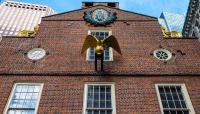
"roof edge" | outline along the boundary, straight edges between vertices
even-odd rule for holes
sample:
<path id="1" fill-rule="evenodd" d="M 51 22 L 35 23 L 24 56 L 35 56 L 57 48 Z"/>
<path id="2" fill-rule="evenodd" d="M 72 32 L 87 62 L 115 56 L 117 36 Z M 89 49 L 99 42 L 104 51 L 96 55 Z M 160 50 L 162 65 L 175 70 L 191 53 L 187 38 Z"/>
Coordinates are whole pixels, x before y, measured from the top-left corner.
<path id="1" fill-rule="evenodd" d="M 11 76 L 15 75 L 16 76 L 200 76 L 200 73 L 176 73 L 172 74 L 166 73 L 161 74 L 145 73 L 140 73 L 142 74 L 138 73 L 114 73 L 98 72 L 83 73 L 79 72 L 75 73 L 73 72 L 69 73 L 71 72 L 65 72 L 67 73 L 62 72 L 64 73 L 0 73 L 0 76 L 4 75 L 9 76 L 9 75 Z"/>
<path id="2" fill-rule="evenodd" d="M 14 38 L 12 39 L 16 38 L 20 38 L 29 39 L 31 38 L 31 39 L 36 37 L 30 37 L 18 36 L 2 36 L 2 38 L 10 38 L 8 39 Z"/>
<path id="3" fill-rule="evenodd" d="M 189 40 L 187 39 L 194 40 L 198 40 L 198 38 L 194 37 L 180 37 L 182 38 L 178 37 L 172 37 L 168 38 L 164 38 L 165 40 L 170 39 L 175 39 L 180 40 L 178 39 L 182 40 L 186 39 Z"/>
<path id="4" fill-rule="evenodd" d="M 78 9 L 65 12 L 60 13 L 47 16 L 41 18 L 46 18 L 50 17 L 64 14 L 73 12 L 78 11 L 85 9 L 87 9 L 95 7 L 99 7 L 100 6 L 109 8 L 118 10 L 126 12 L 135 14 L 148 17 L 152 18 L 157 20 L 157 17 L 155 17 L 147 15 L 134 12 L 126 10 L 125 10 L 118 8 L 111 7 L 102 5 L 98 5 L 94 6 L 83 8 Z"/>

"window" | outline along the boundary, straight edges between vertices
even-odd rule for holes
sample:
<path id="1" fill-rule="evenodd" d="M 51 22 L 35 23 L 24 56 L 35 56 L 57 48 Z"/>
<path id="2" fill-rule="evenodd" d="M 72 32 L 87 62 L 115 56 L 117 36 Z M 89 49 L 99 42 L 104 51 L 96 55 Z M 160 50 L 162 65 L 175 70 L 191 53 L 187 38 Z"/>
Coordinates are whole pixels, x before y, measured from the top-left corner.
<path id="1" fill-rule="evenodd" d="M 156 87 L 160 105 L 162 112 L 162 114 L 195 114 L 188 94 L 186 88 L 184 84 L 156 84 Z"/>
<path id="2" fill-rule="evenodd" d="M 192 35 L 192 37 L 196 37 L 195 34 L 195 32 L 193 32 Z"/>
<path id="3" fill-rule="evenodd" d="M 82 114 L 116 114 L 115 107 L 115 97 L 114 88 L 114 84 L 104 83 L 99 84 L 95 83 L 93 84 L 86 84 L 85 87 L 85 96 L 84 109 L 84 113 Z"/>
<path id="4" fill-rule="evenodd" d="M 36 114 L 38 105 L 39 103 L 40 98 L 43 84 L 35 83 L 18 83 L 14 85 L 13 91 L 11 95 L 8 103 L 4 112 L 4 114 Z"/>
<path id="5" fill-rule="evenodd" d="M 111 35 L 111 32 L 107 31 L 89 31 L 89 34 L 96 37 L 97 38 L 101 40 L 103 40 L 107 38 L 107 37 Z M 107 48 L 106 50 L 105 48 L 104 55 L 104 61 L 112 61 L 113 60 L 112 53 L 112 48 Z M 92 61 L 94 61 L 95 57 L 95 49 L 93 48 L 89 48 L 87 52 L 87 60 Z"/>
<path id="6" fill-rule="evenodd" d="M 93 3 L 91 2 L 86 2 L 85 5 L 85 7 L 89 7 L 93 6 Z"/>
<path id="7" fill-rule="evenodd" d="M 114 7 L 116 7 L 116 3 L 107 3 L 107 6 Z"/>
<path id="8" fill-rule="evenodd" d="M 199 26 L 199 22 L 197 21 L 196 20 L 195 26 L 198 27 Z"/>
<path id="9" fill-rule="evenodd" d="M 154 56 L 158 59 L 164 61 L 170 60 L 172 57 L 171 51 L 170 53 L 168 50 L 164 49 L 158 49 L 154 51 Z"/>
<path id="10" fill-rule="evenodd" d="M 33 60 L 37 60 L 41 59 L 46 55 L 46 51 L 44 49 L 40 48 L 34 48 L 28 52 L 27 55 L 29 59 Z"/>

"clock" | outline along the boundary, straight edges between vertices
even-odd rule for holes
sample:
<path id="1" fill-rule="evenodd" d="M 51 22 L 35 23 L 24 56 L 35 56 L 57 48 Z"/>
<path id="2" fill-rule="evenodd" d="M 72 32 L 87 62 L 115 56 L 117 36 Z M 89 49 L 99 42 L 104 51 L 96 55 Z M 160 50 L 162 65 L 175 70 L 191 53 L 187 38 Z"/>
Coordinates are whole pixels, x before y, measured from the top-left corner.
<path id="1" fill-rule="evenodd" d="M 88 11 L 84 12 L 84 16 L 83 17 L 85 21 L 93 25 L 99 26 L 103 26 L 113 23 L 117 18 L 117 13 L 113 12 L 110 12 L 103 9 L 96 9 L 93 11 Z"/>
<path id="2" fill-rule="evenodd" d="M 95 10 L 92 14 L 92 18 L 95 19 L 93 20 L 99 23 L 103 23 L 103 22 L 107 21 L 108 17 L 108 12 L 103 9 L 99 9 Z"/>
<path id="3" fill-rule="evenodd" d="M 40 48 L 35 48 L 31 50 L 27 53 L 28 58 L 32 60 L 37 60 L 41 59 L 46 55 L 46 51 L 44 49 Z"/>

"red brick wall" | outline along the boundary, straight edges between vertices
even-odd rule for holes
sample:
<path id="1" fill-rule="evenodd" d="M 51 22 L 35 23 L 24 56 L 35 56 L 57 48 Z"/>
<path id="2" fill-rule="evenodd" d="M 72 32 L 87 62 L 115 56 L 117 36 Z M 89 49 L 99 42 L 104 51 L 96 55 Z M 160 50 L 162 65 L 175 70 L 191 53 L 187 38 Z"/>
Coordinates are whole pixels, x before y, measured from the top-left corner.
<path id="1" fill-rule="evenodd" d="M 116 102 L 116 106 L 117 114 L 160 114 L 160 109 L 155 87 L 155 84 L 160 83 L 176 83 L 185 84 L 196 112 L 196 114 L 200 114 L 200 88 L 199 90 L 200 84 L 200 77 L 190 76 L 179 77 L 177 76 L 167 76 L 163 77 L 159 76 L 137 76 L 133 77 L 129 76 L 80 76 L 37 76 L 0 76 L 0 112 L 3 112 L 9 96 L 11 92 L 12 87 L 15 82 L 40 82 L 44 83 L 44 87 L 42 93 L 42 95 L 39 106 L 38 114 L 57 114 L 54 112 L 59 112 L 59 114 L 81 114 L 83 107 L 83 100 L 84 84 L 87 82 L 114 82 L 115 84 Z"/>
<path id="2" fill-rule="evenodd" d="M 131 25 L 126 25 L 124 22 L 120 21 L 115 22 L 112 26 L 106 27 L 98 27 L 88 26 L 86 22 L 82 21 L 43 21 L 40 27 L 38 36 L 34 39 L 7 38 L 2 40 L 0 48 L 0 58 L 1 67 L 0 72 L 27 72 L 31 73 L 40 72 L 85 72 L 94 72 L 94 62 L 90 62 L 86 61 L 86 56 L 81 55 L 81 49 L 86 36 L 89 30 L 111 30 L 113 35 L 117 38 L 122 51 L 122 56 L 114 51 L 113 57 L 114 61 L 112 62 L 105 62 L 104 67 L 106 71 L 112 73 L 153 74 L 196 74 L 200 74 L 200 54 L 199 47 L 200 49 L 199 41 L 195 39 L 163 39 L 162 36 L 161 31 L 157 22 L 158 21 L 137 22 L 133 21 L 127 22 Z M 33 48 L 37 48 L 39 46 L 45 50 L 50 53 L 42 59 L 34 63 L 29 59 L 28 59 L 26 54 L 29 50 Z M 151 54 L 157 49 L 161 48 L 161 47 L 166 49 L 173 53 L 173 57 L 166 63 L 157 59 Z M 186 55 L 182 55 L 178 50 L 182 51 Z"/>
<path id="3" fill-rule="evenodd" d="M 62 72 L 71 72 L 94 73 L 94 62 L 88 62 L 85 55 L 81 55 L 81 51 L 84 40 L 88 33 L 88 30 L 111 30 L 113 35 L 117 38 L 122 51 L 122 56 L 113 51 L 113 62 L 104 62 L 104 68 L 107 73 L 136 74 L 170 74 L 174 75 L 179 74 L 200 74 L 200 53 L 199 49 L 200 47 L 198 39 L 163 39 L 161 30 L 157 20 L 154 18 L 132 13 L 125 11 L 103 7 L 107 10 L 117 12 L 119 18 L 114 23 L 105 27 L 95 27 L 91 25 L 83 20 L 83 13 L 88 10 L 93 10 L 97 8 L 103 8 L 99 6 L 92 8 L 86 9 L 65 13 L 44 18 L 40 25 L 40 29 L 36 38 L 5 38 L 1 41 L 0 48 L 0 73 L 37 73 L 41 72 L 44 73 L 55 72 L 53 73 Z M 40 47 L 46 50 L 49 54 L 34 63 L 29 59 L 28 59 L 26 54 L 30 49 Z M 152 54 L 155 49 L 163 48 L 169 50 L 173 55 L 172 59 L 171 59 L 165 63 L 155 58 Z M 181 55 L 180 51 L 186 54 L 185 55 Z"/>

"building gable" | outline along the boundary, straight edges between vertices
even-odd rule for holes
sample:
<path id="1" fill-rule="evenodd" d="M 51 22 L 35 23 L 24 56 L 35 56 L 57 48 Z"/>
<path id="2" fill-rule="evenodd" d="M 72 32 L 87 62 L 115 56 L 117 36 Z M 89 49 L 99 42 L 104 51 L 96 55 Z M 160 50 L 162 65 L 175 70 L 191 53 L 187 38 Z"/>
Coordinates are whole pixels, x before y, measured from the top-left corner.
<path id="1" fill-rule="evenodd" d="M 71 11 L 58 14 L 44 17 L 43 20 L 78 20 L 83 21 L 84 12 L 89 11 L 94 11 L 96 9 L 101 9 L 101 8 L 111 12 L 116 12 L 117 14 L 117 19 L 118 21 L 129 20 L 155 20 L 156 22 L 157 18 L 136 13 L 124 10 L 123 10 L 116 8 L 109 7 L 100 5 L 96 6 L 87 8 L 80 9 Z"/>

